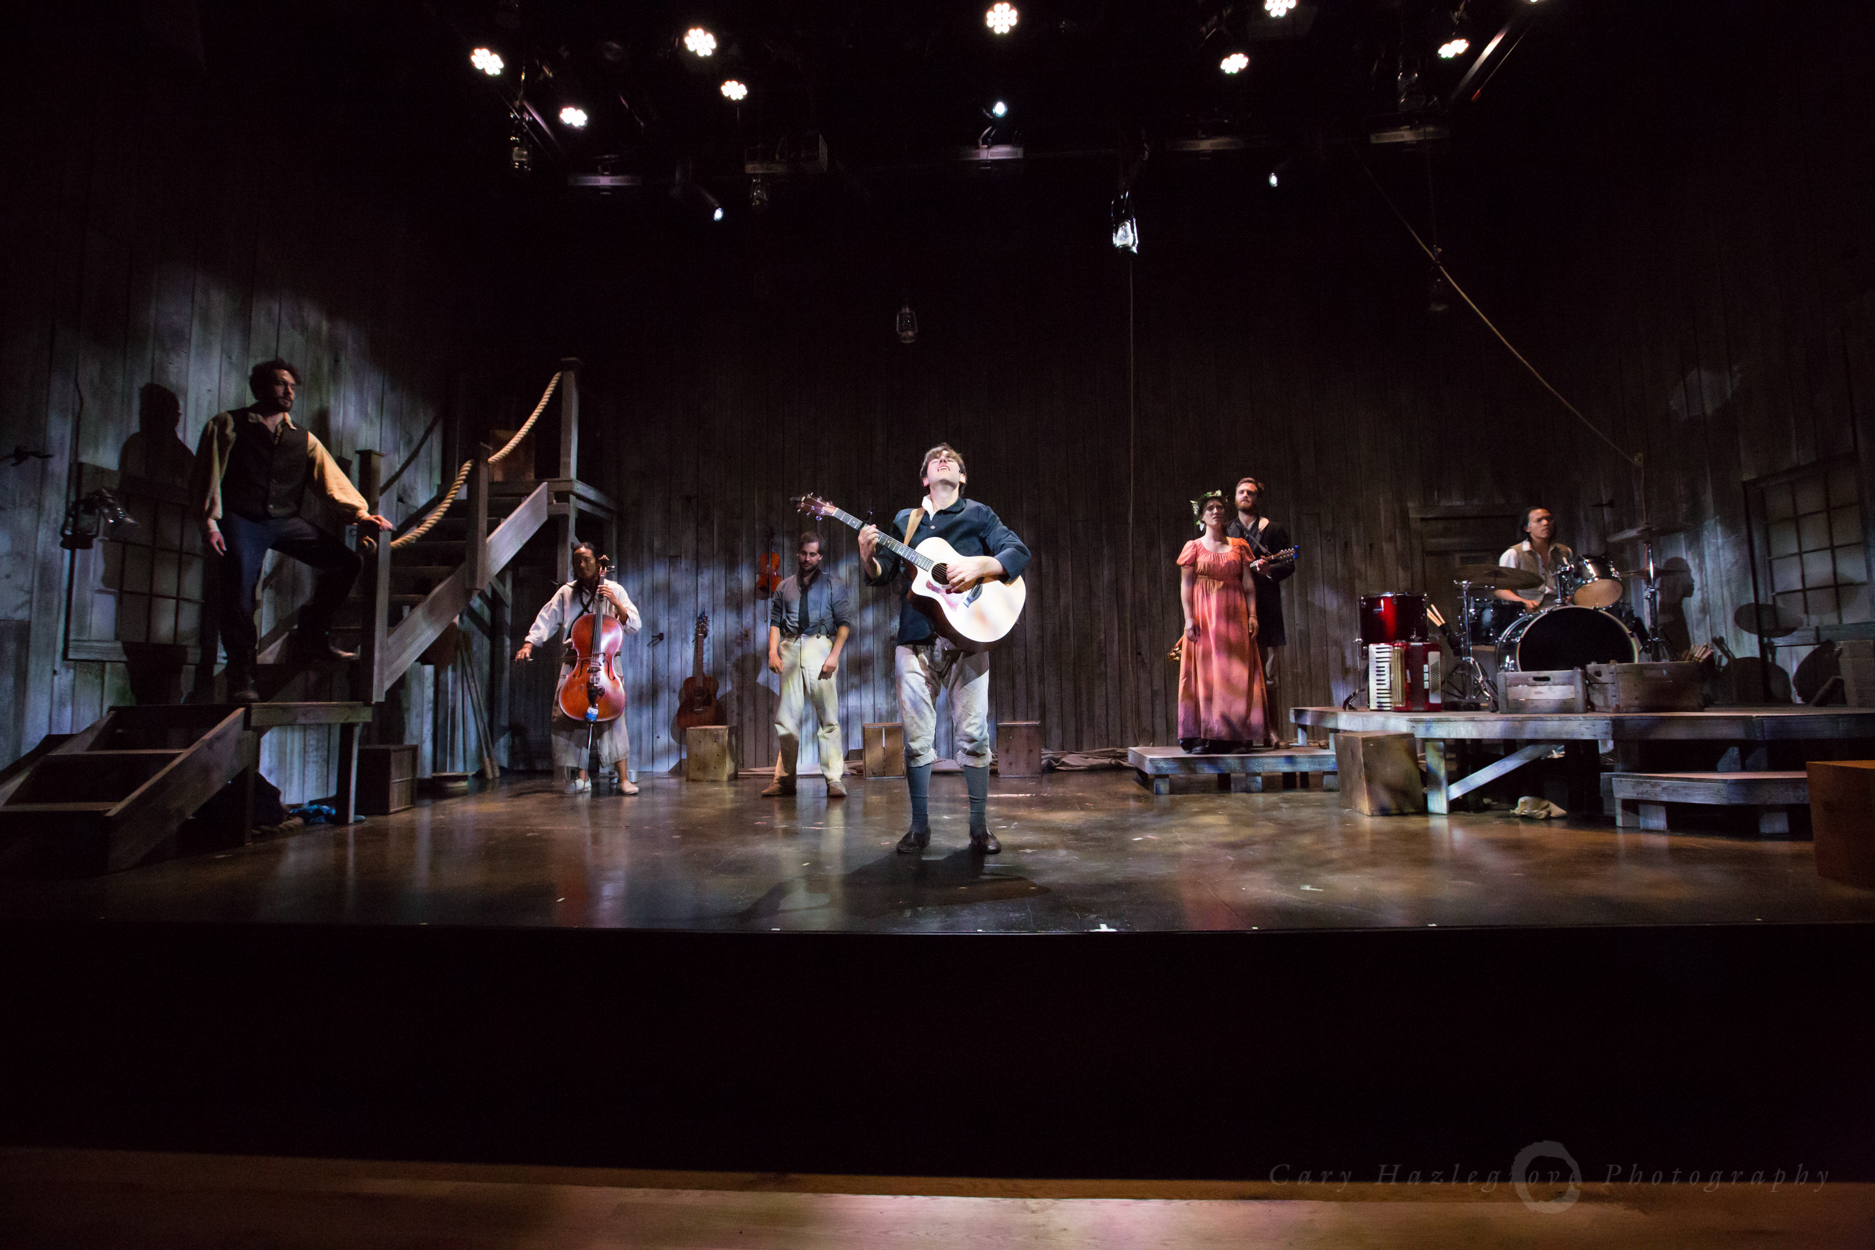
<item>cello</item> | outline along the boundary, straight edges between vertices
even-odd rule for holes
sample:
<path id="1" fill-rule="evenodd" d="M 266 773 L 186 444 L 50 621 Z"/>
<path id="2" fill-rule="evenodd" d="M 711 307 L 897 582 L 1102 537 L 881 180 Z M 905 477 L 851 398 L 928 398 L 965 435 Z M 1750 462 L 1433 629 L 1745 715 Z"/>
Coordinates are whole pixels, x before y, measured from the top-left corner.
<path id="1" fill-rule="evenodd" d="M 555 700 L 561 713 L 571 719 L 594 725 L 615 721 L 625 710 L 626 696 L 617 660 L 626 634 L 611 602 L 597 595 L 593 610 L 577 618 L 568 631 L 567 644 L 574 659 L 560 681 Z M 604 584 L 611 567 L 609 558 L 599 558 L 599 586 Z"/>

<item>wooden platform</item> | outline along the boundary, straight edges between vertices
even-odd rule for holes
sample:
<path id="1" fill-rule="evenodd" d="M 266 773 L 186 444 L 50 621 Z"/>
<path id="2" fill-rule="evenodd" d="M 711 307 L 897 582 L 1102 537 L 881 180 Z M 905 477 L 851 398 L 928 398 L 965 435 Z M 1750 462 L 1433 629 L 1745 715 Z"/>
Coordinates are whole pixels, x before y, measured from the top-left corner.
<path id="1" fill-rule="evenodd" d="M 1618 756 L 1637 744 L 1697 741 L 1735 744 L 1754 759 L 1764 744 L 1875 738 L 1875 709 L 1792 707 L 1716 708 L 1698 712 L 1505 714 L 1482 712 L 1416 712 L 1349 710 L 1333 707 L 1298 707 L 1291 712 L 1298 730 L 1410 732 L 1425 743 L 1429 811 L 1440 815 L 1452 811 L 1451 803 L 1471 791 L 1563 746 L 1570 763 L 1572 807 L 1593 807 L 1599 792 L 1598 742 L 1613 742 Z M 1521 742 L 1524 746 L 1470 775 L 1461 775 L 1454 743 L 1478 741 Z"/>
<path id="2" fill-rule="evenodd" d="M 1128 763 L 1134 768 L 1138 782 L 1158 795 L 1170 795 L 1172 778 L 1182 776 L 1217 776 L 1219 787 L 1238 793 L 1262 791 L 1268 774 L 1334 774 L 1337 766 L 1333 750 L 1302 746 L 1242 754 L 1190 754 L 1177 747 L 1146 746 L 1128 748 Z"/>
<path id="3" fill-rule="evenodd" d="M 1666 803 L 1758 807 L 1758 825 L 1760 833 L 1786 833 L 1790 831 L 1789 808 L 1809 805 L 1808 775 L 1801 771 L 1744 771 L 1734 772 L 1617 773 L 1608 775 L 1617 805 L 1617 827 L 1664 831 L 1668 828 Z"/>

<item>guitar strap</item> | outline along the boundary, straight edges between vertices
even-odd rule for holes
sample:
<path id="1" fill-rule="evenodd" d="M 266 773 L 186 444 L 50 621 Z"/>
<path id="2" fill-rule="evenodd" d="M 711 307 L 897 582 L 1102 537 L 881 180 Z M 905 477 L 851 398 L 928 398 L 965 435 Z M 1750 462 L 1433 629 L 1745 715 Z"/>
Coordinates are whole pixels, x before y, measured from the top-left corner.
<path id="1" fill-rule="evenodd" d="M 911 546 L 911 539 L 923 517 L 923 509 L 920 505 L 912 510 L 901 542 L 907 546 Z"/>

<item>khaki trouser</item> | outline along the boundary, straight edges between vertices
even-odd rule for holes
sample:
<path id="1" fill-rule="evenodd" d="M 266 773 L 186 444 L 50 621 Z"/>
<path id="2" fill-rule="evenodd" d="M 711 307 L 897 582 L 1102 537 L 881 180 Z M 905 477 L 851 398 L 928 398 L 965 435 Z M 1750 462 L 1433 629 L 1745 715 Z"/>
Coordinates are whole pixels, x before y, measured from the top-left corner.
<path id="1" fill-rule="evenodd" d="M 961 654 L 945 639 L 932 644 L 897 647 L 895 652 L 898 697 L 905 741 L 906 761 L 913 768 L 935 761 L 936 698 L 940 690 L 948 690 L 958 764 L 967 767 L 988 766 L 994 757 L 989 725 L 989 652 Z"/>
<path id="2" fill-rule="evenodd" d="M 782 639 L 781 650 L 780 702 L 774 719 L 779 743 L 776 779 L 795 777 L 805 717 L 811 714 L 818 726 L 814 735 L 822 773 L 831 780 L 844 775 L 844 741 L 838 721 L 837 675 L 823 679 L 819 675 L 832 649 L 832 641 L 821 634 Z"/>

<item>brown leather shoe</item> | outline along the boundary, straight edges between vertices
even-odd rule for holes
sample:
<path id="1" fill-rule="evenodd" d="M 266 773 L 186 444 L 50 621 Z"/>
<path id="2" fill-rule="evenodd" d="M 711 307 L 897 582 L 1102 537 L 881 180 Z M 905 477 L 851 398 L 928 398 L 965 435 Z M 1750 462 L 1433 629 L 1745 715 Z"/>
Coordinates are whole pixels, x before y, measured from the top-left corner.
<path id="1" fill-rule="evenodd" d="M 783 797 L 795 795 L 796 790 L 796 783 L 793 777 L 777 777 L 770 785 L 760 792 L 760 797 Z"/>
<path id="2" fill-rule="evenodd" d="M 847 797 L 847 791 L 841 779 L 837 778 L 828 778 L 826 793 L 828 798 L 842 798 Z"/>

